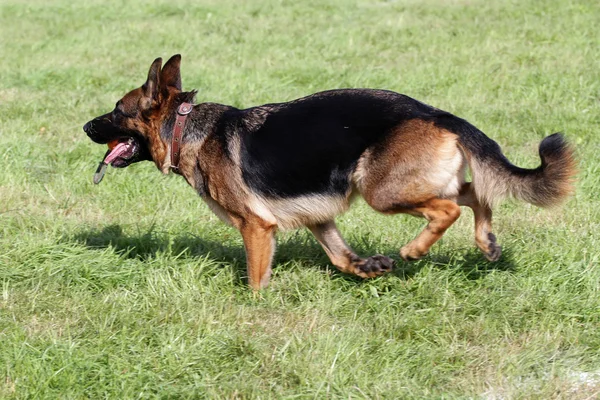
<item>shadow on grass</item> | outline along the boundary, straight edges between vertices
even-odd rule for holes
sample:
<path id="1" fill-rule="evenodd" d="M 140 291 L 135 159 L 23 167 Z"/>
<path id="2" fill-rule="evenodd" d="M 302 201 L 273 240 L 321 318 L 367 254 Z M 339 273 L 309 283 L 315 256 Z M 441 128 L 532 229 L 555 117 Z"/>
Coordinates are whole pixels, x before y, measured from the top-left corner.
<path id="1" fill-rule="evenodd" d="M 409 278 L 415 275 L 422 269 L 428 267 L 441 270 L 452 270 L 458 273 L 464 274 L 467 279 L 476 280 L 481 278 L 494 271 L 505 271 L 509 272 L 515 270 L 514 258 L 510 249 L 503 249 L 503 253 L 499 261 L 493 262 L 488 261 L 478 249 L 474 246 L 465 253 L 464 248 L 458 249 L 450 253 L 435 253 L 415 262 L 402 262 L 398 264 L 394 272 L 399 276 Z"/>
<path id="2" fill-rule="evenodd" d="M 159 253 L 164 253 L 172 255 L 178 255 L 183 258 L 203 256 L 210 253 L 215 260 L 234 262 L 239 259 L 243 261 L 244 255 L 243 249 L 228 245 L 221 242 L 206 239 L 190 234 L 174 237 L 153 230 L 135 235 L 126 235 L 120 225 L 115 224 L 104 227 L 100 230 L 95 229 L 78 233 L 73 236 L 74 241 L 83 244 L 87 247 L 95 249 L 112 247 L 118 253 L 128 258 L 146 260 L 154 257 Z"/>
<path id="3" fill-rule="evenodd" d="M 162 234 L 152 230 L 138 235 L 125 235 L 120 225 L 108 225 L 100 230 L 95 229 L 78 233 L 72 236 L 72 240 L 92 249 L 111 247 L 118 253 L 128 258 L 146 260 L 153 258 L 160 254 L 175 255 L 179 258 L 194 258 L 208 256 L 215 261 L 231 264 L 240 280 L 245 280 L 245 254 L 242 244 L 234 245 L 189 234 L 172 237 L 168 233 Z M 411 278 L 424 268 L 451 269 L 463 274 L 468 279 L 477 280 L 494 271 L 511 271 L 515 269 L 511 251 L 505 249 L 500 261 L 492 263 L 487 261 L 477 249 L 471 249 L 465 254 L 458 249 L 450 254 L 434 253 L 419 261 L 405 262 L 399 258 L 397 248 L 384 249 L 382 253 L 396 260 L 396 266 L 392 274 L 403 279 Z M 326 270 L 334 269 L 320 245 L 311 236 L 298 232 L 278 238 L 274 265 L 280 265 L 292 262 L 300 262 L 311 267 Z M 350 243 L 358 254 L 364 256 L 376 254 L 376 250 L 363 243 Z M 338 278 L 359 282 L 365 281 L 354 276 L 337 272 Z"/>

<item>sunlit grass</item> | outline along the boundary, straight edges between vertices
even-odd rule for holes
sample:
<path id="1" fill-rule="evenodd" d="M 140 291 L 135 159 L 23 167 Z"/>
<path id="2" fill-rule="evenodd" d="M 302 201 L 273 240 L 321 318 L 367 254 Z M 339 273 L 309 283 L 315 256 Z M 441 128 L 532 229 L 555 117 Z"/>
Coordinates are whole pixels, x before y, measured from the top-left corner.
<path id="1" fill-rule="evenodd" d="M 593 398 L 600 390 L 600 341 L 599 200 L 600 53 L 597 30 L 600 7 L 595 1 L 302 1 L 162 1 L 153 3 L 91 0 L 86 2 L 5 0 L 0 3 L 0 375 L 0 397 L 9 398 L 491 398 Z M 505 250 L 499 263 L 488 264 L 473 245 L 472 214 L 468 209 L 427 258 L 412 264 L 400 262 L 397 250 L 420 230 L 424 222 L 407 216 L 388 217 L 377 214 L 360 201 L 337 221 L 348 242 L 361 254 L 383 253 L 399 260 L 395 273 L 366 282 L 338 273 L 306 230 L 280 233 L 271 287 L 255 296 L 244 286 L 244 256 L 240 234 L 221 223 L 179 177 L 162 175 L 149 163 L 109 172 L 100 186 L 90 180 L 104 149 L 88 141 L 80 127 L 92 117 L 109 110 L 125 92 L 142 84 L 152 59 L 181 52 L 184 89 L 199 89 L 198 101 L 216 101 L 243 107 L 292 99 L 320 90 L 344 87 L 375 87 L 399 91 L 468 119 L 501 144 L 510 160 L 528 168 L 538 165 L 537 146 L 542 137 L 560 130 L 577 146 L 581 172 L 576 195 L 561 209 L 545 211 L 523 204 L 506 203 L 495 210 L 495 231 Z"/>

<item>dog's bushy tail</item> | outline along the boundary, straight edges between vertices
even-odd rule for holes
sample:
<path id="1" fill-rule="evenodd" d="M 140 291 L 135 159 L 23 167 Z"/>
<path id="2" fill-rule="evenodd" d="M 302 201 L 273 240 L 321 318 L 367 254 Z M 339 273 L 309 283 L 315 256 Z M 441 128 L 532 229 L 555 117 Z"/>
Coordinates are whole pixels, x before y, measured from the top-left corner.
<path id="1" fill-rule="evenodd" d="M 539 147 L 539 153 L 541 160 L 541 166 L 533 169 L 526 169 L 515 166 L 504 156 L 498 144 L 468 122 L 457 118 L 452 124 L 452 130 L 459 135 L 459 143 L 466 155 L 471 169 L 474 191 L 480 203 L 491 206 L 506 197 L 512 197 L 540 207 L 550 207 L 559 204 L 574 192 L 574 181 L 577 170 L 573 147 L 567 142 L 561 133 L 555 133 L 543 139 Z"/>

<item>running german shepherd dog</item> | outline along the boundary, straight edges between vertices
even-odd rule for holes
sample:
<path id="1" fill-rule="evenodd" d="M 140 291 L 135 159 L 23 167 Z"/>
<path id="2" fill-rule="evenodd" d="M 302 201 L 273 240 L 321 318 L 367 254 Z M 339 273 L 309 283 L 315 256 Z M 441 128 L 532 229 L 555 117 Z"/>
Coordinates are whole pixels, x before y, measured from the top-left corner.
<path id="1" fill-rule="evenodd" d="M 183 92 L 180 74 L 181 55 L 174 55 L 161 69 L 162 61 L 159 57 L 151 65 L 146 82 L 120 99 L 113 111 L 87 122 L 83 129 L 94 142 L 101 144 L 112 143 L 103 164 L 123 168 L 136 161 L 151 160 L 165 175 L 171 171 L 184 177 L 218 216 L 241 232 L 246 249 L 248 282 L 253 289 L 263 288 L 269 283 L 276 230 L 305 226 L 309 228 L 338 270 L 365 278 L 380 275 L 393 269 L 394 261 L 380 254 L 362 259 L 345 243 L 333 219 L 348 209 L 354 196 L 359 193 L 373 209 L 385 214 L 406 213 L 427 219 L 427 226 L 418 236 L 399 251 L 403 260 L 416 260 L 427 254 L 430 248 L 460 216 L 460 206 L 469 206 L 475 213 L 475 242 L 489 261 L 499 260 L 501 250 L 492 231 L 492 207 L 498 200 L 510 196 L 541 207 L 556 205 L 572 192 L 576 166 L 572 148 L 559 133 L 544 138 L 539 147 L 541 167 L 526 170 L 511 164 L 502 153 L 499 145 L 467 121 L 403 95 L 391 91 L 364 89 L 330 90 L 288 102 L 263 105 L 246 109 L 212 103 L 193 104 L 196 92 Z M 467 165 L 471 170 L 472 182 L 464 182 Z"/>

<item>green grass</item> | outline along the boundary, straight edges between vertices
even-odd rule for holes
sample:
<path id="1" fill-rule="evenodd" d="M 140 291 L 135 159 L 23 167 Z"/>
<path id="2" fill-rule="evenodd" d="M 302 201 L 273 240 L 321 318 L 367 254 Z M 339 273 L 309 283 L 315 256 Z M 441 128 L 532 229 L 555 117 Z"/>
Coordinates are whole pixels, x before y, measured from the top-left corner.
<path id="1" fill-rule="evenodd" d="M 1 0 L 0 5 L 0 367 L 0 398 L 540 398 L 592 399 L 600 394 L 600 158 L 600 51 L 597 28 L 600 10 L 598 1 L 431 0 L 375 1 L 206 0 L 201 2 L 159 1 L 150 4 L 138 1 Z M 109 110 L 125 92 L 142 84 L 152 59 L 182 52 L 184 89 L 199 89 L 198 101 L 216 101 L 243 107 L 292 99 L 320 90 L 343 87 L 377 87 L 401 92 L 464 117 L 501 143 L 510 160 L 525 167 L 536 167 L 538 142 L 551 132 L 562 131 L 577 146 L 581 170 L 576 194 L 563 208 L 547 211 L 509 201 L 495 210 L 495 231 L 506 252 L 498 264 L 487 263 L 473 245 L 472 215 L 469 210 L 424 260 L 411 264 L 399 261 L 398 249 L 420 230 L 424 222 L 407 216 L 380 216 L 360 202 L 337 220 L 348 242 L 362 254 L 384 253 L 398 259 L 398 269 L 387 276 L 364 282 L 338 273 L 306 230 L 280 233 L 272 285 L 255 297 L 244 285 L 244 255 L 239 233 L 219 222 L 181 178 L 161 175 L 150 162 L 108 172 L 102 184 L 95 187 L 90 180 L 104 149 L 88 141 L 80 127 L 92 117 Z"/>

